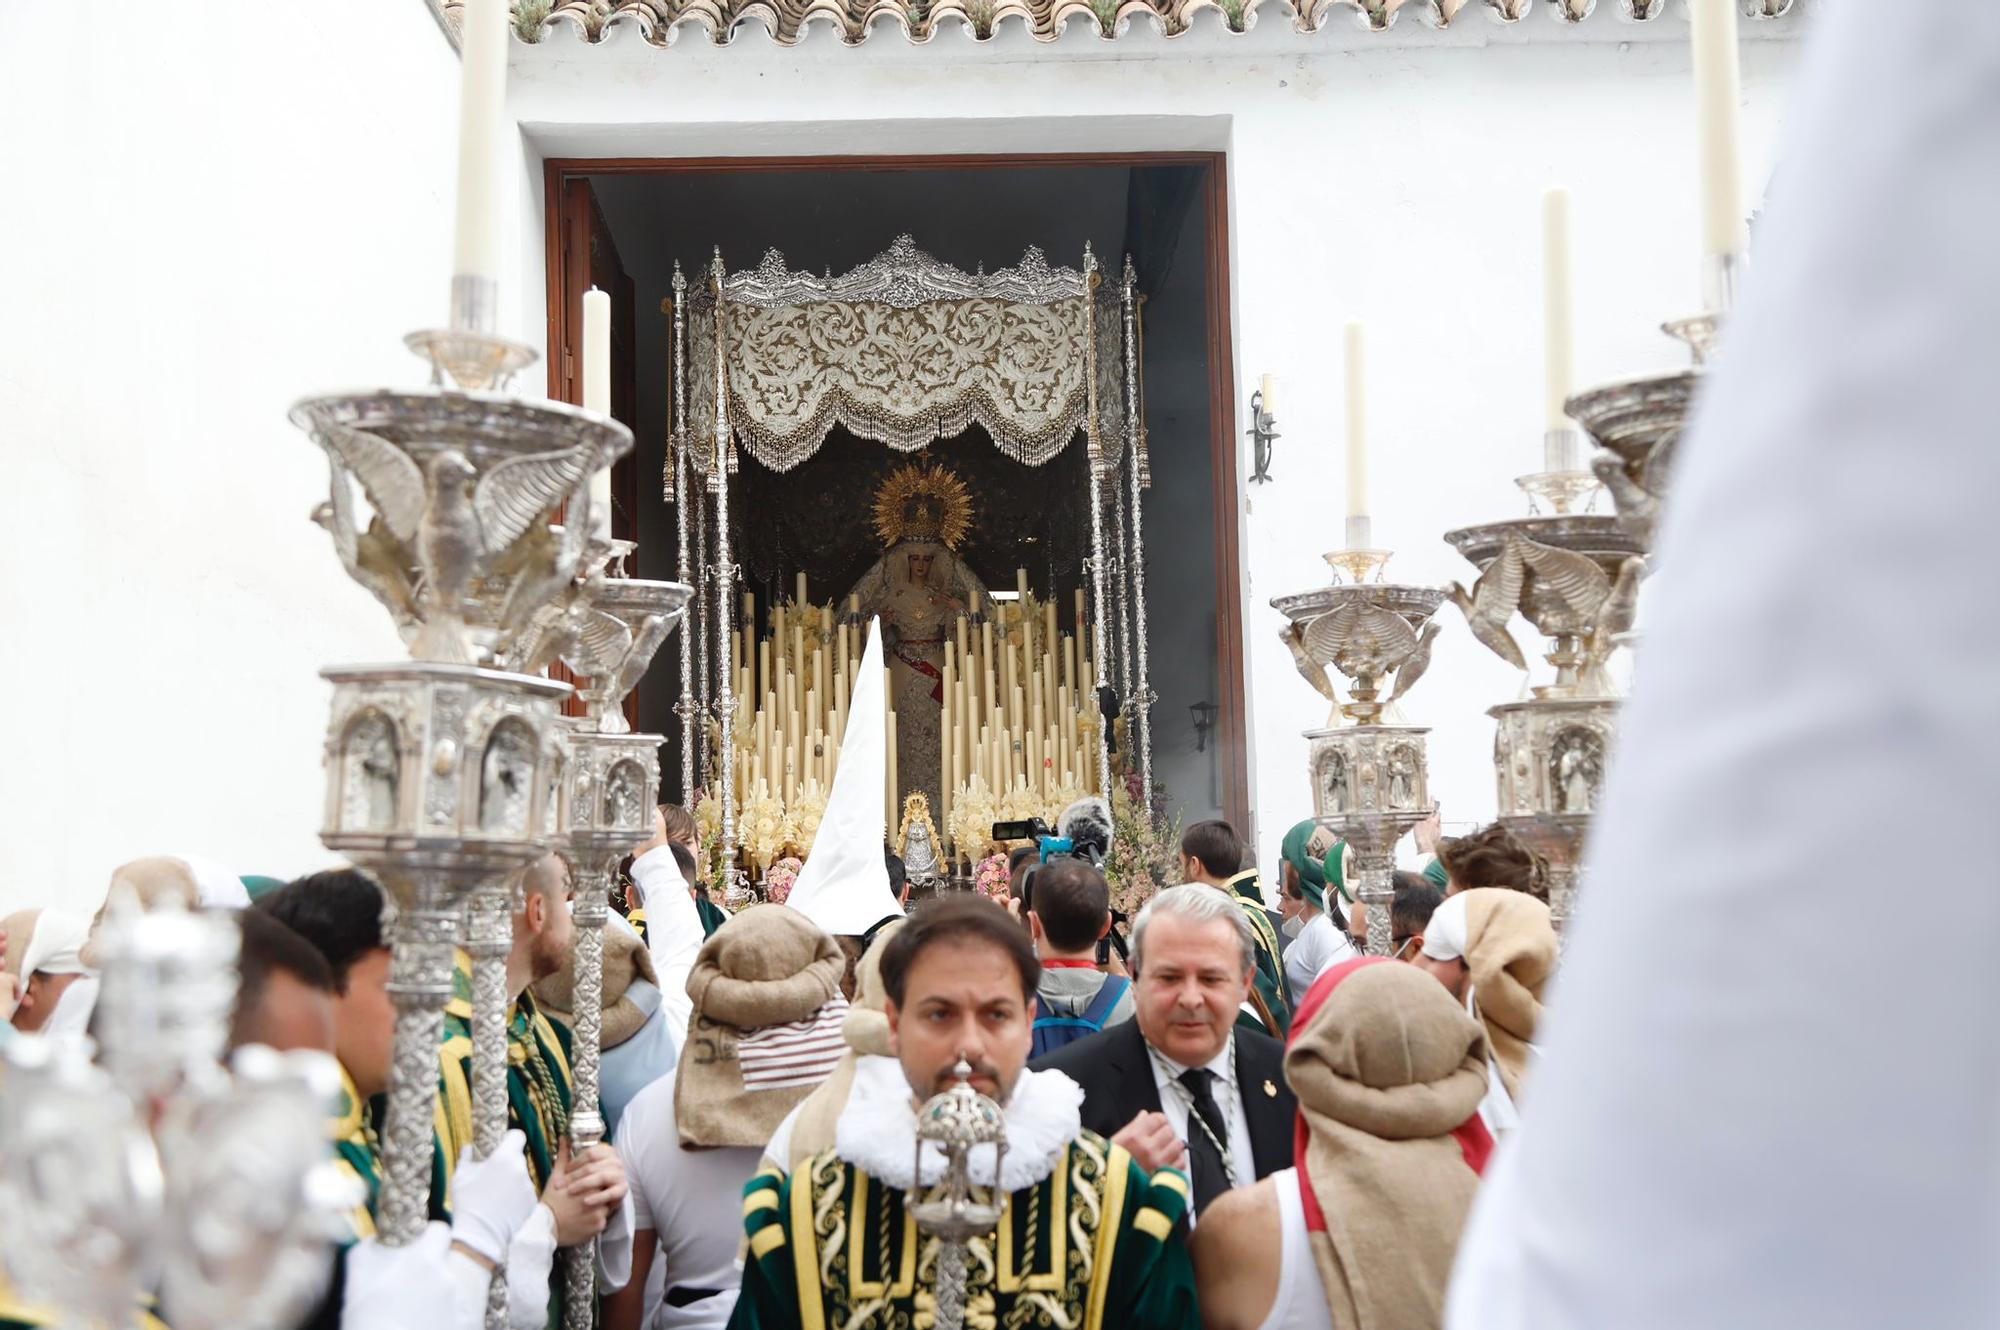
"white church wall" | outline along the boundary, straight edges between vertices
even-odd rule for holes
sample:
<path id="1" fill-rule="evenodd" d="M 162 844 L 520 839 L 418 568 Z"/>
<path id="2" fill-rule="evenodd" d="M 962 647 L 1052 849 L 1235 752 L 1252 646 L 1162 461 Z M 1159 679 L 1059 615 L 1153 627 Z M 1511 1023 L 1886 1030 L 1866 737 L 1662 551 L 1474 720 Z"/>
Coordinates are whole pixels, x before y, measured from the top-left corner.
<path id="1" fill-rule="evenodd" d="M 309 511 L 327 492 L 322 456 L 285 418 L 289 403 L 308 392 L 424 381 L 425 369 L 400 346 L 402 332 L 442 318 L 448 292 L 456 60 L 422 5 L 409 0 L 301 6 L 241 0 L 180 9 L 161 21 L 81 17 L 72 5 L 8 6 L 0 64 L 0 173 L 9 183 L 8 260 L 0 291 L 0 435 L 8 477 L 0 490 L 0 612 L 9 654 L 7 759 L 0 763 L 0 912 L 36 903 L 96 908 L 112 867 L 140 853 L 208 855 L 244 872 L 290 875 L 332 861 L 316 840 L 322 793 L 320 750 L 328 697 L 320 667 L 402 655 L 384 612 L 344 575 Z"/>
<path id="2" fill-rule="evenodd" d="M 284 417 L 291 400 L 312 391 L 423 380 L 399 336 L 444 312 L 457 66 L 422 5 L 403 0 L 302 7 L 232 0 L 168 24 L 79 23 L 63 5 L 10 10 L 0 62 L 0 169 L 13 184 L 0 327 L 0 433 L 9 467 L 0 540 L 0 612 L 12 649 L 0 909 L 63 901 L 94 908 L 112 865 L 140 853 L 187 852 L 282 876 L 331 861 L 317 843 L 325 664 L 399 656 L 384 613 L 344 576 L 307 513 L 324 495 L 324 463 Z M 1521 510 L 1510 477 L 1532 467 L 1540 434 L 1535 198 L 1552 181 L 1576 191 L 1579 380 L 1675 363 L 1653 324 L 1693 305 L 1695 209 L 1686 57 L 1673 21 L 1628 28 L 1601 19 L 1579 29 L 1463 23 L 1444 36 L 1407 24 L 1384 39 L 1337 29 L 1308 40 L 1268 22 L 1244 40 L 1210 33 L 1035 45 L 1017 31 L 984 48 L 945 36 L 923 49 L 891 36 L 845 50 L 822 31 L 789 52 L 750 32 L 724 50 L 691 38 L 663 53 L 623 30 L 597 49 L 560 35 L 514 51 L 511 107 L 523 126 L 516 232 L 521 278 L 503 293 L 506 323 L 532 344 L 544 340 L 541 159 L 547 155 L 717 155 L 1205 149 L 1229 152 L 1238 429 L 1255 375 L 1281 377 L 1278 484 L 1242 492 L 1253 807 L 1264 860 L 1306 802 L 1301 731 L 1324 714 L 1277 644 L 1268 598 L 1322 579 L 1340 515 L 1338 323 L 1353 315 L 1370 321 L 1376 528 L 1403 579 L 1433 583 L 1469 573 L 1436 533 Z M 1452 622 L 1409 718 L 1431 725 L 1434 780 L 1451 821 L 1491 812 L 1488 704 L 1514 696 L 1519 681 Z M 1754 187 L 1767 174 L 1797 23 L 1745 29 L 1746 173 Z"/>
<path id="3" fill-rule="evenodd" d="M 1228 154 L 1238 431 L 1257 374 L 1279 376 L 1276 484 L 1241 488 L 1254 836 L 1267 866 L 1287 825 L 1310 812 L 1301 731 L 1324 722 L 1325 703 L 1295 674 L 1268 599 L 1326 579 L 1321 553 L 1341 543 L 1342 492 L 1340 326 L 1349 317 L 1368 323 L 1374 528 L 1399 580 L 1435 584 L 1473 576 L 1440 533 L 1526 511 L 1512 478 L 1540 467 L 1539 194 L 1554 183 L 1574 192 L 1578 386 L 1684 362 L 1656 324 L 1696 306 L 1696 189 L 1685 29 L 1678 17 L 1635 28 L 1601 18 L 1574 30 L 1534 21 L 1504 30 L 1473 20 L 1440 35 L 1410 23 L 1385 38 L 1334 28 L 1308 39 L 1270 22 L 1243 39 L 1203 30 L 1169 43 L 1140 30 L 1110 45 L 1075 36 L 1043 48 L 1016 31 L 983 48 L 945 36 L 919 49 L 886 32 L 851 50 L 822 30 L 788 51 L 749 29 L 721 50 L 687 35 L 665 52 L 618 28 L 597 48 L 560 33 L 513 53 L 510 104 L 530 146 L 521 197 L 539 208 L 541 157 L 806 155 L 1224 149 Z M 1489 706 L 1518 696 L 1520 676 L 1476 644 L 1450 608 L 1430 673 L 1409 700 L 1408 720 L 1431 726 L 1431 773 L 1447 824 L 1485 820 L 1494 809 Z M 1769 171 L 1801 19 L 1744 29 L 1744 158 L 1753 200 Z M 1172 639 L 1172 587 L 1153 579 L 1155 652 Z M 523 291 L 543 290 L 539 241 L 523 242 Z M 543 326 L 531 300 L 519 334 L 539 339 Z M 1159 717 L 1178 736 L 1185 713 Z"/>

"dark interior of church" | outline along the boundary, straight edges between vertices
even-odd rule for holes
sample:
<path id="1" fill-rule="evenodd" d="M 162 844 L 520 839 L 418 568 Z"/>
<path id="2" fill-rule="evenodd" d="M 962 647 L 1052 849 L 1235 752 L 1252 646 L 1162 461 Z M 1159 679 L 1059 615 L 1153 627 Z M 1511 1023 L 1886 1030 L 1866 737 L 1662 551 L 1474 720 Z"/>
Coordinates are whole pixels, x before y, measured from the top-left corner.
<path id="1" fill-rule="evenodd" d="M 1210 252 L 1204 164 L 1106 164 L 632 172 L 592 176 L 592 194 L 633 292 L 634 419 L 640 577 L 673 578 L 676 570 L 676 514 L 661 497 L 671 396 L 670 317 L 663 312 L 676 262 L 691 281 L 705 280 L 716 248 L 731 272 L 754 267 L 775 247 L 790 268 L 841 274 L 881 254 L 902 233 L 940 261 L 970 272 L 1014 265 L 1034 245 L 1056 266 L 1081 267 L 1086 241 L 1111 282 L 1130 253 L 1144 303 L 1143 373 L 1152 483 L 1144 498 L 1154 770 L 1169 814 L 1192 820 L 1223 813 L 1226 749 L 1191 723 L 1197 704 L 1220 701 L 1215 494 L 1212 480 Z M 733 554 L 760 607 L 792 592 L 797 573 L 806 572 L 815 603 L 840 597 L 882 552 L 871 527 L 872 498 L 884 475 L 912 458 L 836 427 L 819 452 L 787 473 L 774 473 L 745 454 L 730 486 Z M 959 554 L 989 588 L 1006 591 L 1022 566 L 1037 596 L 1055 592 L 1065 605 L 1089 576 L 1090 526 L 1083 436 L 1045 465 L 1031 468 L 1001 454 L 976 424 L 916 456 L 952 466 L 973 493 L 975 525 Z M 639 689 L 638 725 L 669 736 L 662 770 L 678 769 L 678 658 L 665 652 Z"/>

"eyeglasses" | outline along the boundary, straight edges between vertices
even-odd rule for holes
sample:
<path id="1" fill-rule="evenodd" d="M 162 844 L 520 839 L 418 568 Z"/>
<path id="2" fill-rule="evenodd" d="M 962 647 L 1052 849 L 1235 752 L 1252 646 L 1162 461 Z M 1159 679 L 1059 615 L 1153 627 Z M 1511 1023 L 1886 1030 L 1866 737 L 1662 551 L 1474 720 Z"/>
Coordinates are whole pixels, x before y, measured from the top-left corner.
<path id="1" fill-rule="evenodd" d="M 1396 943 L 1392 958 L 1398 960 L 1406 960 L 1405 953 L 1412 944 L 1420 940 L 1421 935 L 1405 935 L 1399 940 L 1392 936 L 1392 941 Z"/>

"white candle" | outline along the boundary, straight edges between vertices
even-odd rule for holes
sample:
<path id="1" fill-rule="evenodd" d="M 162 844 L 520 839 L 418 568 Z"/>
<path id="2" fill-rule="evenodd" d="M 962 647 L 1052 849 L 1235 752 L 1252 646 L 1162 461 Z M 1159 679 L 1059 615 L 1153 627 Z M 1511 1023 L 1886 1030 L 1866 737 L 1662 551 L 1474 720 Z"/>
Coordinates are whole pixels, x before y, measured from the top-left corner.
<path id="1" fill-rule="evenodd" d="M 468 0 L 462 11 L 460 120 L 454 263 L 454 275 L 498 280 L 501 263 L 500 219 L 504 197 L 502 135 L 507 49 L 505 0 Z"/>
<path id="2" fill-rule="evenodd" d="M 1344 328 L 1346 435 L 1346 511 L 1350 532 L 1356 528 L 1353 519 L 1367 520 L 1369 512 L 1363 324 L 1352 320 Z"/>
<path id="3" fill-rule="evenodd" d="M 581 373 L 582 383 L 582 404 L 585 409 L 602 414 L 610 412 L 610 374 L 611 364 L 610 341 L 611 301 L 609 294 L 593 286 L 582 297 L 583 344 Z"/>
<path id="4" fill-rule="evenodd" d="M 1702 194 L 1703 253 L 1712 256 L 1738 255 L 1744 250 L 1747 240 L 1741 193 L 1738 135 L 1738 107 L 1740 86 L 1736 0 L 1689 0 Z"/>
<path id="5" fill-rule="evenodd" d="M 1562 471 L 1575 469 L 1574 449 L 1563 446 L 1573 428 L 1564 405 L 1572 390 L 1574 350 L 1569 194 L 1564 188 L 1550 188 L 1542 198 L 1542 214 L 1545 378 L 1545 471 Z"/>
<path id="6" fill-rule="evenodd" d="M 583 338 L 581 372 L 583 408 L 600 414 L 610 414 L 610 331 L 611 301 L 608 293 L 593 287 L 584 293 L 582 301 Z M 607 468 L 593 474 L 590 485 L 593 528 L 598 535 L 610 537 L 612 497 L 611 470 Z"/>
<path id="7" fill-rule="evenodd" d="M 1261 402 L 1261 410 L 1267 416 L 1275 416 L 1275 377 L 1270 374 L 1265 374 L 1260 377 L 1259 394 Z"/>

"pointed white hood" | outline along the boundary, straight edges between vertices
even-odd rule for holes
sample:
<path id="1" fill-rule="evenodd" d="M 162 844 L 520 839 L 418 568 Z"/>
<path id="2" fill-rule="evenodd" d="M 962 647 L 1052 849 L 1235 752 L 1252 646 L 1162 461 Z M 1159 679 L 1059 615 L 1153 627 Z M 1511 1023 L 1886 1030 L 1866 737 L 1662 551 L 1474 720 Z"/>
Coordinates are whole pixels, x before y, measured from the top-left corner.
<path id="1" fill-rule="evenodd" d="M 903 909 L 890 890 L 883 847 L 885 839 L 886 725 L 879 623 L 872 620 L 851 704 L 834 782 L 813 848 L 799 874 L 786 903 L 832 935 L 860 935 L 888 916 L 902 916 Z"/>

